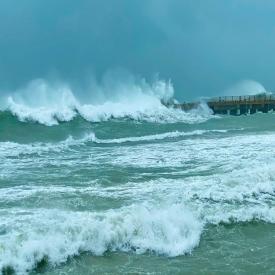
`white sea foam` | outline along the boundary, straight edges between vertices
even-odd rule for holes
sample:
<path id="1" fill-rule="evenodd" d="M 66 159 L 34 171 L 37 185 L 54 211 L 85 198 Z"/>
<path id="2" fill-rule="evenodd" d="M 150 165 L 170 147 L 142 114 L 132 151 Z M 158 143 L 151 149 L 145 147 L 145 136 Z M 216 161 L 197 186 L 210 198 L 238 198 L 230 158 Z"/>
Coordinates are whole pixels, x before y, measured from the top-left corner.
<path id="1" fill-rule="evenodd" d="M 78 145 L 84 142 L 86 139 L 79 141 L 81 140 L 77 140 L 73 139 L 70 135 L 65 141 L 63 141 L 56 143 L 50 143 L 37 142 L 29 144 L 24 144 L 13 142 L 0 142 L 0 157 L 14 157 L 18 156 L 36 154 L 41 155 L 42 153 L 51 152 L 55 152 L 57 153 L 69 148 L 74 145 Z"/>
<path id="2" fill-rule="evenodd" d="M 175 131 L 162 133 L 158 134 L 132 137 L 128 137 L 109 139 L 103 139 L 97 138 L 94 132 L 87 133 L 81 138 L 74 138 L 70 136 L 65 140 L 58 142 L 36 142 L 28 144 L 22 144 L 14 142 L 0 142 L 0 157 L 8 157 L 33 154 L 40 154 L 50 152 L 55 152 L 57 153 L 68 149 L 72 150 L 71 147 L 74 146 L 84 145 L 88 142 L 93 142 L 99 144 L 115 144 L 131 142 L 155 141 L 160 140 L 177 138 L 182 137 L 194 136 L 198 136 L 210 133 L 225 133 L 229 130 L 221 129 L 214 129 L 212 130 L 196 130 L 187 132 L 181 131 Z M 237 131 L 242 129 L 233 129 L 233 131 Z"/>
<path id="3" fill-rule="evenodd" d="M 134 167 L 149 167 L 153 168 L 184 167 L 185 163 L 192 161 L 192 169 L 196 172 L 210 171 L 219 167 L 223 167 L 229 171 L 242 166 L 246 167 L 249 163 L 251 164 L 255 161 L 257 165 L 271 161 L 275 155 L 275 151 L 273 145 L 275 142 L 275 136 L 273 132 L 272 134 L 246 135 L 241 135 L 220 137 L 194 139 L 190 138 L 177 141 L 172 143 L 168 142 L 160 144 L 146 144 L 121 147 L 118 152 L 114 151 L 111 159 L 104 160 L 114 165 Z"/>
<path id="4" fill-rule="evenodd" d="M 24 178 L 27 182 L 20 181 L 17 185 L 0 186 L 0 204 L 4 206 L 0 212 L 0 268 L 11 265 L 19 274 L 31 269 L 45 257 L 54 265 L 64 262 L 70 257 L 85 251 L 101 256 L 105 251 L 132 251 L 138 253 L 150 252 L 172 256 L 188 253 L 199 244 L 201 234 L 207 224 L 234 223 L 255 221 L 275 223 L 275 179 L 274 175 L 275 139 L 274 132 L 256 134 L 251 133 L 232 135 L 226 130 L 196 130 L 189 132 L 169 132 L 148 136 L 100 139 L 92 132 L 80 139 L 69 138 L 59 143 L 40 143 L 30 144 L 0 143 L 0 156 L 5 157 L 14 154 L 15 158 L 6 158 L 0 165 L 0 177 L 10 170 L 3 182 L 10 180 L 16 182 L 13 177 Z M 102 172 L 105 167 L 120 171 L 132 171 L 122 183 L 110 174 L 111 185 L 99 176 L 95 182 L 88 172 Z M 80 202 L 89 209 L 94 209 L 92 204 L 94 197 L 98 201 L 108 201 L 113 210 L 101 210 L 101 205 L 96 206 L 98 210 L 80 212 L 78 206 L 73 202 Z M 52 201 L 55 208 L 67 206 L 69 211 L 46 209 Z M 38 202 L 37 209 L 23 208 L 26 204 L 31 205 L 33 201 Z M 93 146 L 89 143 L 111 143 L 115 146 Z M 142 142 L 162 139 L 167 139 L 167 142 Z M 41 157 L 35 155 L 28 155 L 29 152 L 46 154 Z M 43 178 L 44 174 L 50 179 L 59 179 L 49 182 Z M 70 180 L 71 175 L 76 177 L 68 185 L 65 180 Z M 7 205 L 17 205 L 13 208 L 5 208 Z M 187 138 L 175 139 L 186 134 Z M 62 171 L 55 168 L 62 165 Z M 59 171 L 63 172 L 60 180 Z M 192 138 L 196 134 L 200 138 Z M 79 180 L 78 175 L 84 176 Z M 112 205 L 114 199 L 116 204 Z"/>
<path id="5" fill-rule="evenodd" d="M 191 252 L 199 243 L 201 234 L 205 224 L 213 224 L 239 222 L 247 222 L 256 220 L 275 223 L 275 208 L 259 200 L 250 206 L 245 199 L 237 204 L 215 203 L 209 203 L 199 200 L 206 198 L 202 195 L 205 190 L 204 185 L 191 188 L 187 185 L 182 185 L 180 189 L 176 187 L 180 182 L 168 182 L 164 180 L 159 187 L 163 188 L 163 194 L 175 191 L 170 198 L 161 197 L 167 201 L 161 205 L 147 204 L 134 204 L 117 209 L 100 212 L 85 212 L 38 209 L 30 209 L 26 211 L 18 209 L 1 210 L 0 228 L 2 233 L 0 237 L 0 268 L 10 266 L 19 274 L 24 274 L 29 270 L 33 269 L 37 263 L 46 257 L 50 264 L 55 265 L 66 261 L 68 257 L 75 256 L 82 252 L 90 252 L 96 255 L 101 255 L 107 251 L 131 251 L 138 253 L 150 252 L 172 256 L 182 255 Z M 184 192 L 186 206 L 181 203 L 169 203 L 169 201 L 178 201 L 180 190 Z M 158 187 L 150 182 L 154 187 L 151 191 L 147 190 L 148 184 L 141 183 L 146 192 L 159 192 Z M 196 197 L 193 206 L 188 199 L 189 193 L 195 191 Z M 230 192 L 237 193 L 238 189 L 231 191 L 229 187 L 224 192 L 225 195 Z M 142 192 L 142 188 L 137 188 L 136 192 Z M 67 192 L 64 186 L 60 192 Z M 246 192 L 250 193 L 248 185 Z M 68 187 L 69 192 L 75 192 Z M 135 191 L 131 196 L 136 196 Z M 114 188 L 113 192 L 119 191 Z M 199 188 L 203 190 L 198 193 Z"/>
<path id="6" fill-rule="evenodd" d="M 12 218 L 1 212 L 0 228 L 7 233 L 0 235 L 0 270 L 4 267 L 10 266 L 19 274 L 23 274 L 34 268 L 37 263 L 46 257 L 51 265 L 59 264 L 66 261 L 68 257 L 77 255 L 81 252 L 87 251 L 99 256 L 108 251 L 134 251 L 139 254 L 149 251 L 170 256 L 174 256 L 191 252 L 194 247 L 198 245 L 203 226 L 184 206 L 176 204 L 165 207 L 158 207 L 144 204 L 142 205 L 133 205 L 123 208 L 102 213 L 78 212 L 69 212 L 39 209 L 26 211 L 13 210 Z"/>
<path id="7" fill-rule="evenodd" d="M 219 175 L 215 174 L 207 176 L 194 176 L 183 179 L 173 179 L 159 178 L 156 180 L 137 182 L 132 181 L 118 186 L 102 186 L 99 181 L 89 181 L 84 184 L 77 186 L 58 186 L 53 185 L 41 186 L 34 185 L 28 186 L 24 185 L 13 187 L 0 188 L 0 202 L 4 202 L 19 201 L 25 199 L 43 197 L 50 197 L 58 195 L 67 195 L 71 198 L 76 197 L 80 198 L 84 195 L 89 196 L 92 201 L 93 196 L 99 198 L 122 199 L 139 202 L 144 200 L 149 201 L 153 201 L 157 198 L 163 200 L 183 200 L 192 204 L 204 204 L 209 202 L 209 209 L 214 207 L 216 204 L 223 205 L 228 203 L 232 203 L 231 207 L 235 210 L 236 204 L 240 208 L 249 204 L 253 204 L 266 205 L 266 202 L 272 201 L 275 195 L 275 178 L 273 174 L 275 165 L 270 164 L 260 168 L 252 166 L 253 170 L 248 173 L 248 169 L 244 168 L 235 170 L 226 174 Z M 214 201 L 215 205 L 210 206 Z"/>
<path id="8" fill-rule="evenodd" d="M 193 130 L 195 131 L 186 132 L 176 131 L 163 133 L 159 134 L 149 135 L 137 137 L 128 137 L 112 139 L 99 139 L 94 136 L 90 139 L 93 141 L 97 143 L 106 143 L 104 144 L 119 143 L 134 142 L 149 141 L 160 140 L 179 137 L 190 136 L 202 135 L 208 133 L 225 133 L 228 131 L 226 130 Z"/>
<path id="9" fill-rule="evenodd" d="M 92 122 L 97 122 L 109 120 L 115 118 L 119 119 L 126 118 L 137 120 L 153 122 L 171 122 L 200 123 L 210 118 L 212 113 L 208 107 L 203 103 L 198 109 L 187 112 L 166 107 L 160 102 L 172 99 L 174 91 L 171 83 L 159 80 L 150 85 L 144 81 L 138 83 L 113 84 L 116 86 L 107 89 L 113 89 L 113 96 L 108 92 L 109 96 L 99 102 L 93 101 L 90 96 L 85 100 L 78 98 L 76 94 L 68 85 L 62 84 L 51 84 L 43 80 L 36 80 L 29 83 L 27 87 L 11 93 L 8 97 L 1 100 L 5 103 L 0 105 L 1 110 L 9 110 L 22 121 L 33 121 L 50 126 L 58 124 L 61 121 L 70 121 L 79 114 L 85 119 Z M 106 88 L 100 91 L 101 94 L 106 94 Z M 99 91 L 86 91 L 92 94 Z"/>

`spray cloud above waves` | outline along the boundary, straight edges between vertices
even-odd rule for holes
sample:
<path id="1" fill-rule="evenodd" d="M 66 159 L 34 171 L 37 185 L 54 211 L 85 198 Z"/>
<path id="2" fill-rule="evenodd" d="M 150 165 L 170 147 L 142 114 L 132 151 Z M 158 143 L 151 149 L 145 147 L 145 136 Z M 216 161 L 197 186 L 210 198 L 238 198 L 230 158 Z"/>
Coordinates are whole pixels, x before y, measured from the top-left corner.
<path id="1" fill-rule="evenodd" d="M 190 1 L 174 0 L 112 0 L 108 1 L 96 0 L 69 1 L 65 0 L 38 1 L 34 0 L 24 1 L 2 0 L 0 4 L 0 90 L 5 89 L 14 90 L 33 79 L 46 78 L 52 74 L 56 75 L 67 83 L 75 81 L 81 83 L 87 75 L 94 74 L 99 78 L 111 68 L 123 68 L 137 75 L 141 75 L 148 79 L 158 71 L 163 79 L 172 79 L 177 98 L 181 101 L 190 101 L 202 96 L 215 96 L 228 87 L 242 79 L 254 79 L 264 84 L 267 90 L 273 90 L 275 86 L 273 73 L 275 69 L 274 40 L 274 18 L 275 2 L 270 0 L 265 1 L 257 0 L 232 1 L 220 0 L 203 1 L 199 0 Z"/>
<path id="2" fill-rule="evenodd" d="M 249 95 L 268 94 L 272 94 L 271 92 L 266 90 L 264 86 L 260 83 L 254 80 L 245 80 L 237 82 L 235 85 L 234 85 L 230 87 L 224 91 L 223 95 L 236 96 Z"/>
<path id="3" fill-rule="evenodd" d="M 84 89 L 75 88 L 64 82 L 58 81 L 49 81 L 42 79 L 36 79 L 30 82 L 26 86 L 13 91 L 5 92 L 1 99 L 1 111 L 9 111 L 21 121 L 33 121 L 50 126 L 56 124 L 60 121 L 69 121 L 78 115 L 89 121 L 95 122 L 104 121 L 115 118 L 128 118 L 138 120 L 156 121 L 173 119 L 177 120 L 181 112 L 169 109 L 161 103 L 174 101 L 174 89 L 170 80 L 166 81 L 156 77 L 153 81 L 149 82 L 144 79 L 135 77 L 130 74 L 124 74 L 123 80 L 109 72 L 99 83 L 95 78 L 91 79 L 89 85 Z"/>

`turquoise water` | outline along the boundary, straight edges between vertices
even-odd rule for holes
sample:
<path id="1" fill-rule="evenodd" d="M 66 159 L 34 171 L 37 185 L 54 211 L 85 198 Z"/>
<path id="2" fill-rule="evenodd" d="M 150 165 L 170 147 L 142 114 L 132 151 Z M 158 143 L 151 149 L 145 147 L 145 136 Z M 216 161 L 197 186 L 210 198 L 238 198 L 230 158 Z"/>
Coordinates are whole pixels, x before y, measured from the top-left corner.
<path id="1" fill-rule="evenodd" d="M 68 121 L 60 121 L 51 125 L 40 120 L 27 119 L 7 111 L 0 114 L 0 267 L 3 273 L 30 274 L 219 274 L 275 274 L 274 256 L 275 230 L 275 118 L 274 114 L 260 114 L 236 117 L 218 117 L 210 114 L 170 112 L 153 117 L 121 117 L 92 122 L 78 115 Z"/>

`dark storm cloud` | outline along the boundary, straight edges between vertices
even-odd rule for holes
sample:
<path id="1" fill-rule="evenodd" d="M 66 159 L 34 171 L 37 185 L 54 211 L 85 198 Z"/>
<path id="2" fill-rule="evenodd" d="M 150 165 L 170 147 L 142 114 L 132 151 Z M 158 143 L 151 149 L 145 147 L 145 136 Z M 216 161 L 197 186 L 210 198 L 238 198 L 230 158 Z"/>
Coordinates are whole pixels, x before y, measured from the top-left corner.
<path id="1" fill-rule="evenodd" d="M 43 77 L 57 77 L 69 82 L 82 83 L 92 74 L 99 78 L 108 70 L 116 68 L 123 68 L 135 74 L 149 78 L 158 72 L 162 78 L 170 78 L 174 84 L 177 97 L 181 99 L 190 99 L 196 97 L 216 94 L 242 79 L 253 79 L 262 83 L 269 89 L 275 88 L 275 79 L 273 75 L 275 68 L 275 16 L 275 1 L 247 0 L 200 0 L 81 0 L 77 1 L 67 0 L 0 0 L 0 88 L 15 88 L 34 78 Z"/>

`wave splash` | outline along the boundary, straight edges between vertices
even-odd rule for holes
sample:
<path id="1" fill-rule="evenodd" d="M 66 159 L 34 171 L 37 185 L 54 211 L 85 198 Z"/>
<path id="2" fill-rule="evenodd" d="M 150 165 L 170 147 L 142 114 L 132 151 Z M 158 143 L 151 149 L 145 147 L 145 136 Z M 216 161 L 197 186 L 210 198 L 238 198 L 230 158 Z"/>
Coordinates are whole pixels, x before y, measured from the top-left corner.
<path id="1" fill-rule="evenodd" d="M 220 134 L 225 134 L 231 130 L 221 129 L 214 129 L 212 130 L 196 130 L 187 132 L 181 131 L 164 132 L 164 133 L 150 135 L 138 136 L 132 136 L 119 138 L 107 139 L 102 139 L 98 138 L 94 132 L 86 133 L 82 138 L 76 139 L 70 135 L 69 137 L 64 140 L 57 143 L 45 142 L 36 142 L 28 144 L 23 144 L 15 142 L 0 142 L 0 158 L 13 157 L 23 155 L 40 154 L 44 153 L 53 152 L 59 153 L 63 151 L 68 150 L 74 146 L 79 146 L 84 145 L 89 142 L 97 144 L 120 144 L 129 143 L 148 142 L 152 142 L 162 140 L 167 140 L 186 137 L 203 136 L 203 135 L 219 133 Z M 241 131 L 244 129 L 233 129 L 230 131 Z"/>
<path id="2" fill-rule="evenodd" d="M 26 212 L 18 209 L 11 210 L 12 216 L 6 217 L 5 211 L 1 211 L 2 218 L 0 224 L 3 230 L 10 233 L 0 236 L 0 270 L 11 269 L 17 274 L 26 274 L 35 268 L 40 263 L 44 261 L 53 266 L 64 263 L 71 257 L 78 255 L 83 252 L 88 252 L 99 257 L 108 251 L 131 252 L 141 254 L 148 252 L 173 257 L 190 253 L 199 245 L 202 233 L 207 224 L 233 223 L 255 221 L 264 221 L 274 223 L 274 209 L 261 206 L 256 206 L 240 209 L 227 214 L 224 210 L 217 211 L 214 218 L 211 214 L 204 217 L 190 210 L 180 203 L 162 206 L 153 205 L 145 204 L 135 204 L 125 207 L 104 212 L 73 212 L 56 210 L 36 209 L 30 209 Z"/>
<path id="3" fill-rule="evenodd" d="M 189 253 L 198 245 L 203 226 L 191 213 L 181 205 L 176 204 L 165 208 L 158 208 L 146 204 L 142 205 L 133 205 L 126 208 L 115 210 L 111 210 L 102 214 L 98 213 L 76 212 L 73 213 L 50 210 L 41 211 L 31 210 L 27 213 L 14 213 L 14 219 L 17 219 L 16 226 L 12 231 L 7 228 L 8 232 L 17 232 L 17 234 L 11 234 L 0 236 L 1 240 L 0 253 L 0 270 L 10 267 L 18 274 L 24 274 L 35 268 L 35 266 L 46 258 L 49 263 L 53 265 L 59 264 L 66 261 L 68 257 L 75 256 L 82 252 L 90 252 L 96 255 L 101 255 L 107 251 L 133 251 L 137 253 L 143 253 L 147 251 L 170 256 L 174 256 Z"/>
<path id="4" fill-rule="evenodd" d="M 60 122 L 70 121 L 74 118 L 79 115 L 88 121 L 95 122 L 106 121 L 112 119 L 116 119 L 127 118 L 135 120 L 154 122 L 175 122 L 180 121 L 188 123 L 195 123 L 204 121 L 210 118 L 211 112 L 206 106 L 202 105 L 197 109 L 187 113 L 180 110 L 168 108 L 161 103 L 166 102 L 173 101 L 174 90 L 170 81 L 157 80 L 151 84 L 147 83 L 145 80 L 137 82 L 133 81 L 124 83 L 118 83 L 106 84 L 101 87 L 94 87 L 86 92 L 86 98 L 81 97 L 66 84 L 62 83 L 52 84 L 42 79 L 38 79 L 31 82 L 24 88 L 11 93 L 7 96 L 0 98 L 0 109 L 3 111 L 9 111 L 21 121 L 25 122 L 30 121 L 37 122 L 49 126 L 56 125 Z"/>

